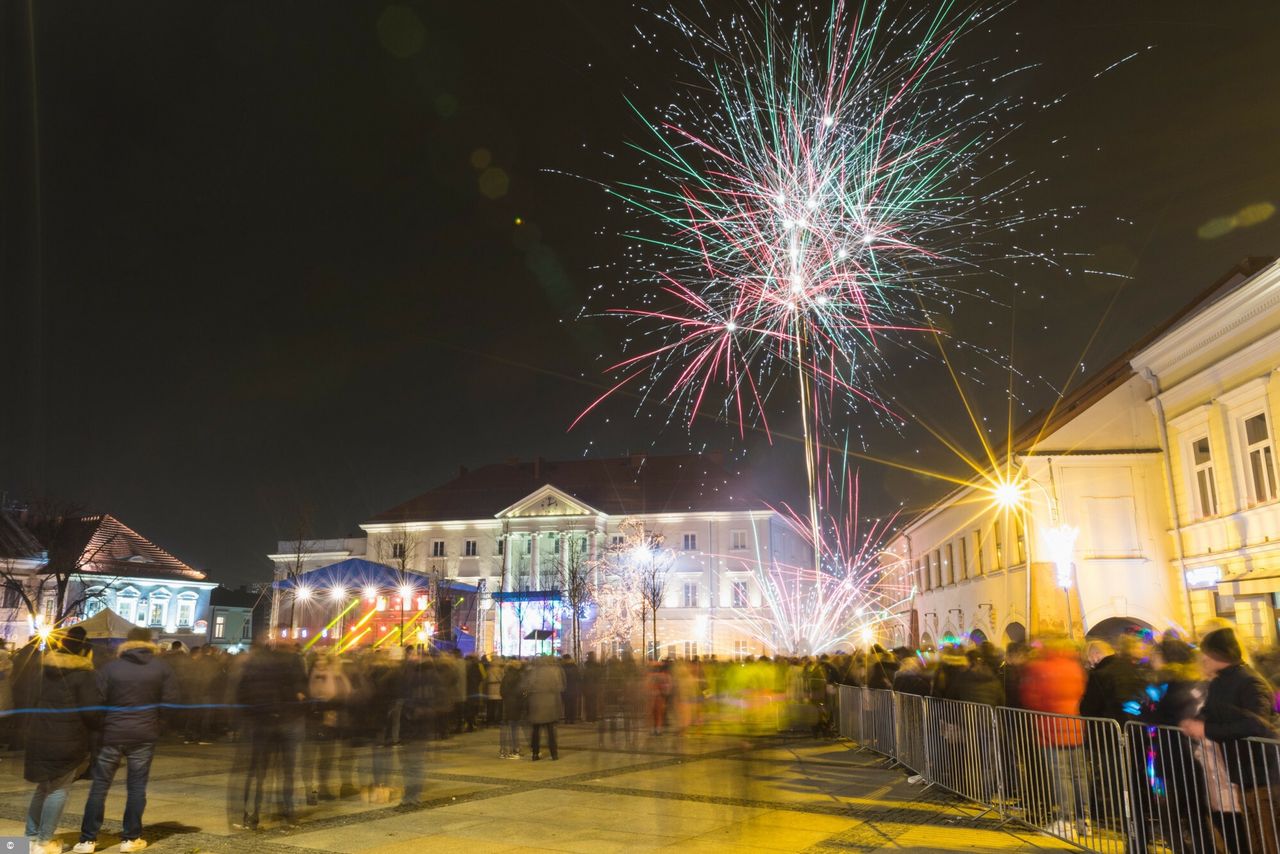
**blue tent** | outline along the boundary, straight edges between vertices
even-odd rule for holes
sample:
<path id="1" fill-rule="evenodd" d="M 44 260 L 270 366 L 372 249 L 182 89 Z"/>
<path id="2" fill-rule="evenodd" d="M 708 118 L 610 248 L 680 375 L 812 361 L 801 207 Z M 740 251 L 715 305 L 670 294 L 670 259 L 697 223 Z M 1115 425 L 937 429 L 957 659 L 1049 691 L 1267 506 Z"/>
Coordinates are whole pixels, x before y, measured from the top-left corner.
<path id="1" fill-rule="evenodd" d="M 276 589 L 288 590 L 299 584 L 314 590 L 323 590 L 339 588 L 355 591 L 370 587 L 380 590 L 394 591 L 406 583 L 423 590 L 431 588 L 435 582 L 435 576 L 407 570 L 403 572 L 390 566 L 357 558 L 351 558 L 340 562 L 308 571 L 293 579 L 283 579 L 272 583 Z M 440 581 L 451 590 L 461 593 L 475 593 L 477 587 L 453 580 L 444 579 Z"/>
<path id="2" fill-rule="evenodd" d="M 382 590 L 394 590 L 406 583 L 425 588 L 432 582 L 432 577 L 407 570 L 402 574 L 398 569 L 382 564 L 357 558 L 352 558 L 343 561 L 306 572 L 294 579 L 283 579 L 273 583 L 274 588 L 288 590 L 299 584 L 312 589 L 331 589 L 337 587 L 356 590 L 372 587 Z"/>

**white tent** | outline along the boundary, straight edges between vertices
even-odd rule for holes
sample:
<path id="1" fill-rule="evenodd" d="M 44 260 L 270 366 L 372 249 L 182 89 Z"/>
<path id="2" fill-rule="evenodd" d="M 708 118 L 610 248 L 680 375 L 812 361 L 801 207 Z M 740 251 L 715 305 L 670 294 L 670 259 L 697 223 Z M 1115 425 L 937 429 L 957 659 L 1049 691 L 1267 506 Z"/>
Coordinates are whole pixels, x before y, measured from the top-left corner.
<path id="1" fill-rule="evenodd" d="M 93 616 L 77 624 L 86 630 L 88 639 L 125 639 L 129 631 L 136 626 L 109 608 L 105 608 Z"/>

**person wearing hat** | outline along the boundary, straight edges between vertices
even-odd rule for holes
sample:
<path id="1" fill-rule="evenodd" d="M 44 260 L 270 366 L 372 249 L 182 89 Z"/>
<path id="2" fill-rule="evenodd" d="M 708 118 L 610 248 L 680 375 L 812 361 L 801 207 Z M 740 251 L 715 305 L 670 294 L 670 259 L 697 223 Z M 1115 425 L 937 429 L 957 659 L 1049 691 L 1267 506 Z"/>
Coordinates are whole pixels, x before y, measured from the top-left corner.
<path id="1" fill-rule="evenodd" d="M 96 683 L 84 627 L 75 626 L 65 632 L 58 631 L 49 636 L 49 648 L 41 657 L 40 680 L 36 683 L 27 750 L 24 759 L 24 778 L 36 785 L 28 810 L 26 829 L 32 854 L 62 854 L 62 844 L 53 838 L 72 784 L 88 769 L 90 761 L 90 732 L 100 713 L 103 699 Z"/>
<path id="2" fill-rule="evenodd" d="M 1249 839 L 1275 841 L 1271 822 L 1270 785 L 1278 781 L 1276 763 L 1267 756 L 1264 744 L 1243 741 L 1250 738 L 1274 739 L 1277 735 L 1274 718 L 1274 691 L 1267 681 L 1248 665 L 1234 629 L 1225 625 L 1211 631 L 1201 639 L 1202 666 L 1210 679 L 1205 702 L 1197 717 L 1183 720 L 1178 727 L 1188 736 L 1217 743 L 1227 772 L 1227 780 L 1219 780 L 1228 797 L 1218 799 L 1221 809 L 1213 809 L 1214 820 L 1229 850 L 1246 850 Z M 1276 850 L 1272 846 L 1255 850 Z"/>

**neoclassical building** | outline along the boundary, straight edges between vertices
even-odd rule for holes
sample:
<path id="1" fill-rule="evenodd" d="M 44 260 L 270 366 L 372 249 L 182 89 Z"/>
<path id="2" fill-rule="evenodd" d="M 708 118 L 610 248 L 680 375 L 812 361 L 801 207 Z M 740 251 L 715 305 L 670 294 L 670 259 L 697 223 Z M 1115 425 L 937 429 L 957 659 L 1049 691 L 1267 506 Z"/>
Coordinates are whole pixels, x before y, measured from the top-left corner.
<path id="1" fill-rule="evenodd" d="M 1280 267 L 1269 259 L 1247 259 L 1061 401 L 1048 416 L 1040 415 L 1013 436 L 1009 470 L 993 470 L 949 494 L 907 524 L 891 544 L 892 565 L 901 566 L 915 592 L 901 616 L 898 639 L 930 644 L 968 635 L 1000 642 L 1049 631 L 1104 634 L 1132 628 L 1177 629 L 1192 635 L 1212 616 L 1233 619 L 1252 645 L 1275 644 L 1280 593 L 1280 509 L 1275 432 L 1280 414 Z"/>
<path id="2" fill-rule="evenodd" d="M 742 614 L 761 607 L 760 568 L 773 560 L 801 564 L 812 560 L 808 548 L 776 513 L 767 507 L 743 476 L 726 469 L 718 455 L 634 456 L 606 459 L 507 461 L 470 470 L 462 468 L 454 479 L 361 523 L 366 537 L 281 543 L 272 558 L 278 580 L 296 566 L 307 572 L 357 556 L 421 576 L 436 577 L 480 587 L 476 614 L 456 614 L 453 619 L 474 631 L 480 649 L 516 653 L 567 645 L 567 628 L 552 618 L 553 603 L 560 602 L 563 567 L 577 563 L 595 573 L 607 572 L 603 558 L 621 547 L 629 530 L 639 527 L 660 538 L 670 564 L 658 620 L 659 653 L 679 656 L 714 653 L 726 656 L 772 652 L 771 644 L 746 629 Z M 639 652 L 642 632 L 637 624 L 628 644 Z M 598 615 L 592 606 L 584 616 L 587 628 Z M 531 637 L 539 627 L 555 636 Z M 589 644 L 584 650 L 614 651 Z"/>

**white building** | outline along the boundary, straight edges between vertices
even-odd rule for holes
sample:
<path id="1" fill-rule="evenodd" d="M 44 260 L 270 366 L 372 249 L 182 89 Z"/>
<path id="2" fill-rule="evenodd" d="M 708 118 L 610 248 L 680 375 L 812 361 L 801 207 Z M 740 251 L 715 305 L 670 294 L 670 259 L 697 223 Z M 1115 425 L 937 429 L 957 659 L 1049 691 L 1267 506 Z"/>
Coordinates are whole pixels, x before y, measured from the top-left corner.
<path id="1" fill-rule="evenodd" d="M 1276 602 L 1280 592 L 1280 514 L 1274 434 L 1280 409 L 1280 266 L 1265 259 L 1248 259 L 1062 401 L 1050 415 L 1037 417 L 1012 439 L 1014 452 L 1008 471 L 995 470 L 952 493 L 909 523 L 890 546 L 916 588 L 912 603 L 903 615 L 901 638 L 934 645 L 949 637 L 975 636 L 1001 642 L 1047 631 L 1105 634 L 1131 627 L 1195 631 L 1212 615 L 1234 619 L 1252 644 L 1276 642 Z"/>
<path id="2" fill-rule="evenodd" d="M 598 568 L 605 553 L 622 543 L 624 524 L 641 524 L 672 552 L 663 605 L 658 613 L 658 638 L 663 654 L 755 655 L 773 651 L 771 644 L 747 631 L 742 612 L 761 607 L 761 568 L 773 561 L 803 565 L 812 560 L 809 549 L 774 511 L 767 508 L 742 477 L 725 469 L 717 455 L 635 456 L 600 460 L 507 462 L 459 472 L 457 478 L 362 523 L 366 538 L 281 543 L 273 559 L 278 580 L 298 565 L 305 571 L 358 556 L 403 570 L 483 586 L 479 615 L 454 615 L 475 628 L 482 650 L 527 651 L 514 626 L 528 627 L 525 615 L 512 616 L 510 600 L 539 600 L 538 593 L 558 589 L 561 566 L 574 559 Z M 637 624 L 629 645 L 641 649 L 641 628 Z M 567 648 L 565 628 L 556 627 Z"/>

